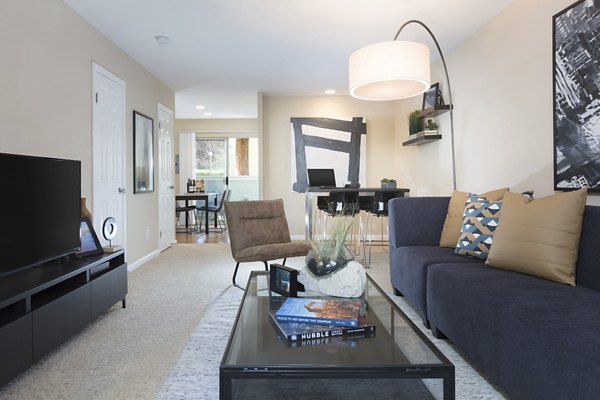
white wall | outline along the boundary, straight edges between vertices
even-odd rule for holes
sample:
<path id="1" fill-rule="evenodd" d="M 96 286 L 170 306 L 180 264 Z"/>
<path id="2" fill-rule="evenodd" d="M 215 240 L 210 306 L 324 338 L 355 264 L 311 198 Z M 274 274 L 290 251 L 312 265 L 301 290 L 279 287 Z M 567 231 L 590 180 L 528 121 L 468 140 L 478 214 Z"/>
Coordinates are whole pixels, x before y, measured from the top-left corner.
<path id="1" fill-rule="evenodd" d="M 552 16 L 572 4 L 573 0 L 518 0 L 450 54 L 445 54 L 452 85 L 455 109 L 455 130 L 458 189 L 479 192 L 507 185 L 516 191 L 534 189 L 536 198 L 553 193 L 553 165 Z M 447 194 L 451 193 L 449 119 L 446 113 L 439 121 L 444 140 L 415 148 L 399 148 L 395 156 L 398 168 L 405 168 L 414 180 L 417 195 L 436 194 Z M 402 120 L 417 102 L 411 105 L 406 101 L 398 101 L 395 106 Z M 406 128 L 398 124 L 397 135 L 405 141 L 407 135 Z M 445 84 L 438 65 L 433 72 L 446 91 Z M 587 203 L 600 203 L 597 196 L 590 195 Z"/>
<path id="2" fill-rule="evenodd" d="M 455 130 L 457 189 L 479 192 L 506 186 L 518 191 L 533 189 L 537 198 L 553 193 L 553 163 L 552 16 L 572 4 L 572 0 L 518 0 L 452 52 L 445 54 L 451 80 L 455 110 Z M 346 97 L 285 97 L 263 96 L 261 123 L 263 130 L 264 199 L 283 197 L 292 235 L 303 234 L 303 195 L 290 192 L 290 117 L 366 116 L 368 131 L 368 186 L 377 186 L 383 176 L 397 178 L 399 187 L 409 187 L 412 196 L 449 195 L 452 191 L 450 120 L 448 112 L 437 119 L 444 139 L 426 145 L 402 147 L 402 143 L 408 139 L 408 112 L 421 108 L 421 97 L 393 102 L 366 102 Z M 449 96 L 439 64 L 432 68 L 432 82 L 440 81 L 447 102 Z M 600 204 L 599 197 L 589 194 L 588 204 Z"/>
<path id="3" fill-rule="evenodd" d="M 0 60 L 0 151 L 4 152 L 77 159 L 82 161 L 82 196 L 87 197 L 90 210 L 91 189 L 92 127 L 92 61 L 96 62 L 127 82 L 126 100 L 127 170 L 127 232 L 126 245 L 128 262 L 133 263 L 158 249 L 158 193 L 133 195 L 133 160 L 132 111 L 137 110 L 156 119 L 158 101 L 174 110 L 174 92 L 162 83 L 87 23 L 60 0 L 7 0 L 0 3 L 0 33 L 7 39 L 3 42 Z M 146 239 L 146 229 L 150 230 L 150 239 Z"/>

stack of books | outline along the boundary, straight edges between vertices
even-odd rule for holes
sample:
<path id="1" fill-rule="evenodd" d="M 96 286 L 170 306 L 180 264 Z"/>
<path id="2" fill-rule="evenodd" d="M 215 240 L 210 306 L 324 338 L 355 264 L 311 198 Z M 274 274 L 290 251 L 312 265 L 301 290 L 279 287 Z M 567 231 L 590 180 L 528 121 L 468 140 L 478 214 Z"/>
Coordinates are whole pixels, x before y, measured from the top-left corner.
<path id="1" fill-rule="evenodd" d="M 347 338 L 356 339 L 375 336 L 375 325 L 367 323 L 365 319 L 359 316 L 362 300 L 335 299 L 295 298 L 289 297 L 276 312 L 270 316 L 281 337 L 285 339 L 289 345 L 295 346 L 304 343 L 329 343 L 334 337 L 337 342 Z"/>

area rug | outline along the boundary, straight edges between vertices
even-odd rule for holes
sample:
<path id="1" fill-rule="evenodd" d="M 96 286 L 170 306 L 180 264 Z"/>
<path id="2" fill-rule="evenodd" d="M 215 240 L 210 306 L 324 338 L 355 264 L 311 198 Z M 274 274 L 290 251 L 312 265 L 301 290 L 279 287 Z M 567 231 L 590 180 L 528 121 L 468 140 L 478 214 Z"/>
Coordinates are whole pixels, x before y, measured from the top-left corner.
<path id="1" fill-rule="evenodd" d="M 208 308 L 205 315 L 190 338 L 183 351 L 181 356 L 161 387 L 156 397 L 157 400 L 186 400 L 207 399 L 216 400 L 219 396 L 219 367 L 243 293 L 237 288 L 229 287 L 218 295 Z M 425 333 L 456 367 L 456 399 L 471 400 L 475 399 L 490 400 L 500 400 L 506 398 L 493 387 L 458 354 L 456 350 L 447 341 L 435 339 L 426 328 Z M 420 324 L 420 319 L 410 306 L 400 297 L 390 296 L 415 323 Z M 384 395 L 376 398 L 381 399 L 389 398 Z M 289 400 L 297 398 L 288 395 Z M 415 399 L 420 397 L 408 396 Z"/>
<path id="2" fill-rule="evenodd" d="M 161 387 L 156 397 L 157 400 L 172 400 L 176 399 L 187 400 L 205 399 L 216 400 L 219 396 L 219 367 L 243 293 L 237 288 L 231 286 L 218 295 L 208 308 L 204 316 L 186 344 L 181 356 Z"/>

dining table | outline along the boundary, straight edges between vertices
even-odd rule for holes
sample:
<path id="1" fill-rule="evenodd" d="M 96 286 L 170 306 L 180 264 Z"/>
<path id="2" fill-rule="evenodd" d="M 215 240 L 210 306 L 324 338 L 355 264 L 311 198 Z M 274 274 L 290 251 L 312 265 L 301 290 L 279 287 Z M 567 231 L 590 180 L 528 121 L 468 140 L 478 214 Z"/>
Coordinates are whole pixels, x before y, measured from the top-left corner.
<path id="1" fill-rule="evenodd" d="M 204 202 L 205 222 L 204 231 L 208 236 L 209 230 L 209 222 L 208 224 L 209 214 L 208 208 L 209 202 L 209 198 L 214 196 L 216 206 L 217 192 L 192 192 L 190 193 L 186 193 L 176 194 L 176 201 L 185 201 L 185 206 L 188 207 L 190 201 L 197 201 L 199 200 Z M 188 214 L 185 212 L 185 221 L 186 229 L 188 228 L 189 224 Z"/>

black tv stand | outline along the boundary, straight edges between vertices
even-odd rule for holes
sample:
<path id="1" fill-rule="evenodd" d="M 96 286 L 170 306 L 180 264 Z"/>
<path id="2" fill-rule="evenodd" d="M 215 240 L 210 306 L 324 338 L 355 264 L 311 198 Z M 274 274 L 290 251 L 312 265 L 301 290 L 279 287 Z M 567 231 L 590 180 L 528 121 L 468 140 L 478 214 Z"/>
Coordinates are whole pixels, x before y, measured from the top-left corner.
<path id="1" fill-rule="evenodd" d="M 0 277 L 0 360 L 11 360 L 0 364 L 0 385 L 4 384 L 42 358 L 70 337 L 77 333 L 118 301 L 122 301 L 122 308 L 126 307 L 127 281 L 127 267 L 124 256 L 124 250 L 113 253 L 108 253 L 81 258 L 71 258 L 67 257 L 38 266 L 11 273 Z"/>

